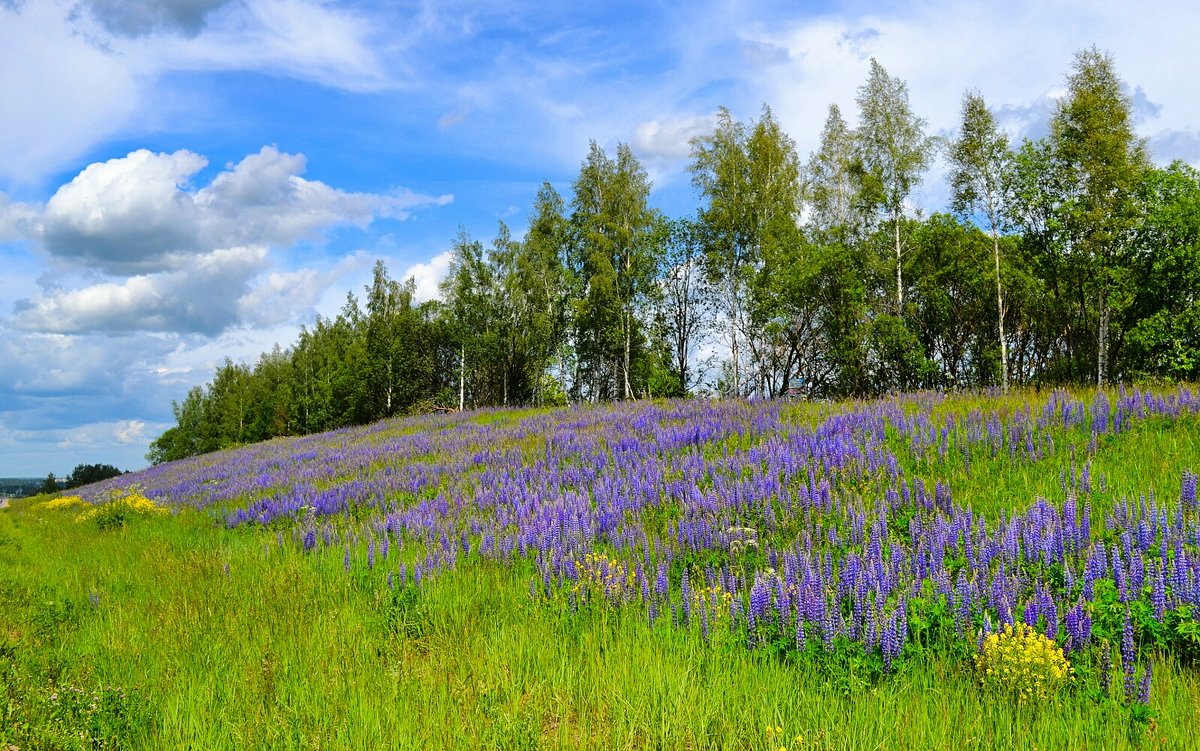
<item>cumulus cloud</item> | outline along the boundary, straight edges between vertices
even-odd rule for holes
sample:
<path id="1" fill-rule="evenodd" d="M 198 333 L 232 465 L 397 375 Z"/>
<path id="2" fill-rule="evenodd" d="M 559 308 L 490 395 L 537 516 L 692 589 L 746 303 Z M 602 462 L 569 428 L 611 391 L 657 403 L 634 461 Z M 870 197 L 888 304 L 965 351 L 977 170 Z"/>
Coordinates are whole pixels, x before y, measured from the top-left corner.
<path id="1" fill-rule="evenodd" d="M 56 449 L 71 451 L 81 457 L 86 457 L 98 451 L 107 451 L 114 442 L 122 446 L 144 446 L 150 438 L 146 429 L 152 426 L 141 420 L 117 420 L 93 422 L 66 429 L 45 431 L 44 440 L 52 441 Z M 144 462 L 138 461 L 134 463 L 125 463 L 125 467 L 140 467 Z"/>
<path id="2" fill-rule="evenodd" d="M 749 40 L 742 43 L 742 53 L 750 63 L 759 66 L 767 66 L 787 62 L 791 56 L 787 48 L 772 43 L 754 40 Z"/>
<path id="3" fill-rule="evenodd" d="M 690 152 L 690 139 L 711 133 L 716 125 L 716 115 L 700 115 L 652 120 L 640 123 L 634 127 L 631 146 L 639 158 L 650 161 L 660 160 L 673 161 L 686 158 Z"/>
<path id="4" fill-rule="evenodd" d="M 267 249 L 262 247 L 240 247 L 215 251 L 193 259 L 181 270 L 161 274 L 133 276 L 119 283 L 106 282 L 74 290 L 40 295 L 18 302 L 11 325 L 20 330 L 62 334 L 146 331 L 216 334 L 239 321 L 240 299 L 249 291 L 249 280 L 266 268 Z"/>
<path id="5" fill-rule="evenodd" d="M 72 419 L 84 418 L 89 409 L 99 409 L 107 413 L 112 406 L 104 403 L 127 393 L 139 402 L 148 396 L 142 382 L 128 383 L 126 368 L 137 370 L 171 353 L 179 344 L 174 338 L 158 334 L 139 334 L 134 336 L 81 337 L 56 334 L 21 332 L 0 327 L 0 393 L 4 398 L 0 402 L 0 412 L 16 407 L 22 400 L 31 399 L 42 409 L 53 408 L 71 397 L 81 397 L 81 402 L 66 408 Z"/>
<path id="6" fill-rule="evenodd" d="M 435 299 L 439 296 L 439 285 L 448 275 L 452 255 L 450 251 L 446 251 L 435 256 L 427 262 L 410 265 L 400 276 L 401 279 L 413 279 L 415 283 L 414 299 L 419 302 Z"/>
<path id="7" fill-rule="evenodd" d="M 55 193 L 44 210 L 42 236 L 45 248 L 54 257 L 113 274 L 129 274 L 178 269 L 192 256 L 238 245 L 287 245 L 342 224 L 364 226 L 377 217 L 406 218 L 414 208 L 449 203 L 451 196 L 430 197 L 402 189 L 385 194 L 347 192 L 301 177 L 307 162 L 302 154 L 286 154 L 269 145 L 218 174 L 209 184 L 195 191 L 188 182 L 208 164 L 206 158 L 185 149 L 169 154 L 138 150 L 125 157 L 91 165 Z"/>
<path id="8" fill-rule="evenodd" d="M 325 271 L 309 268 L 288 272 L 273 272 L 260 277 L 250 290 L 238 300 L 238 312 L 243 323 L 250 326 L 263 327 L 296 322 L 308 316 L 323 294 L 337 282 L 362 265 L 362 257 L 358 254 L 343 258 L 333 269 Z"/>
<path id="9" fill-rule="evenodd" d="M 124 420 L 116 423 L 113 427 L 113 437 L 118 443 L 128 445 L 142 442 L 146 440 L 145 430 L 147 426 L 144 420 Z"/>
<path id="10" fill-rule="evenodd" d="M 138 150 L 124 157 L 90 165 L 55 193 L 48 203 L 43 218 L 43 239 L 46 250 L 55 256 L 114 272 L 162 268 L 165 261 L 200 249 L 199 228 L 201 223 L 194 197 L 184 189 L 189 179 L 207 164 L 207 159 L 185 150 L 169 154 L 156 154 L 146 150 Z"/>

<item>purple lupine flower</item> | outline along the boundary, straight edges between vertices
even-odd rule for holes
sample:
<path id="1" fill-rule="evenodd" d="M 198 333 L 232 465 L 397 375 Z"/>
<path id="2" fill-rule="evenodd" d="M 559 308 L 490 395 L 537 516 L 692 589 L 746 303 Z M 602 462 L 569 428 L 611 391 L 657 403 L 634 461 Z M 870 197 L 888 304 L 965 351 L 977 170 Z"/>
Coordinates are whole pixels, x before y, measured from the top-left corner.
<path id="1" fill-rule="evenodd" d="M 350 548 L 348 545 L 345 549 L 343 560 L 343 566 L 345 571 L 348 572 L 351 570 L 351 553 Z"/>
<path id="2" fill-rule="evenodd" d="M 375 542 L 373 538 L 368 544 L 367 563 L 368 570 L 373 569 L 375 562 Z"/>
<path id="3" fill-rule="evenodd" d="M 1153 666 L 1153 662 L 1147 659 L 1143 672 L 1141 680 L 1139 684 L 1137 701 L 1143 705 L 1149 705 Z"/>
<path id="4" fill-rule="evenodd" d="M 795 638 L 796 648 L 798 652 L 804 652 L 807 645 L 804 620 L 798 610 L 796 616 Z"/>
<path id="5" fill-rule="evenodd" d="M 1197 489 L 1198 477 L 1197 473 L 1189 471 L 1184 471 L 1182 476 L 1180 497 L 1181 501 L 1181 507 L 1186 510 L 1200 511 L 1200 506 L 1197 501 Z"/>
<path id="6" fill-rule="evenodd" d="M 302 547 L 305 552 L 308 552 L 314 549 L 316 544 L 316 534 L 315 529 L 311 528 L 306 530 L 302 538 Z"/>
<path id="7" fill-rule="evenodd" d="M 666 561 L 660 561 L 657 570 L 655 587 L 658 598 L 666 602 L 669 588 L 668 570 Z"/>
<path id="8" fill-rule="evenodd" d="M 1032 627 L 1036 627 L 1039 615 L 1039 607 L 1040 603 L 1038 598 L 1034 597 L 1028 601 L 1023 612 L 1023 622 Z"/>
<path id="9" fill-rule="evenodd" d="M 1118 592 L 1118 600 L 1123 603 L 1128 603 L 1130 599 L 1128 576 L 1121 557 L 1114 549 L 1112 559 L 1112 569 Z"/>
<path id="10" fill-rule="evenodd" d="M 1138 548 L 1143 552 L 1149 549 L 1153 543 L 1154 535 L 1153 529 L 1144 515 L 1138 522 L 1136 531 Z"/>
<path id="11" fill-rule="evenodd" d="M 1071 651 L 1081 651 L 1090 640 L 1092 624 L 1090 614 L 1082 601 L 1078 601 L 1065 615 L 1065 626 L 1067 634 L 1067 648 Z"/>
<path id="12" fill-rule="evenodd" d="M 966 576 L 965 569 L 959 569 L 955 587 L 956 627 L 960 636 L 964 633 L 970 622 L 971 604 L 971 590 Z"/>
<path id="13" fill-rule="evenodd" d="M 1127 607 L 1125 614 L 1122 633 L 1121 652 L 1122 668 L 1124 675 L 1124 694 L 1126 702 L 1131 702 L 1135 699 L 1136 683 L 1135 673 L 1136 669 L 1136 656 L 1134 642 L 1134 633 L 1130 611 Z"/>
<path id="14" fill-rule="evenodd" d="M 1145 558 L 1139 553 L 1132 557 L 1127 573 L 1128 575 L 1128 585 L 1131 591 L 1134 600 L 1146 584 Z"/>
<path id="15" fill-rule="evenodd" d="M 951 492 L 949 486 L 939 481 L 935 487 L 935 503 L 938 508 L 945 513 L 949 514 L 952 509 L 952 505 Z"/>
<path id="16" fill-rule="evenodd" d="M 750 591 L 750 608 L 747 615 L 751 628 L 752 635 L 756 642 L 760 642 L 763 638 L 766 625 L 766 620 L 769 616 L 770 600 L 770 590 L 761 578 L 757 577 Z"/>
<path id="17" fill-rule="evenodd" d="M 1039 607 L 1040 614 L 1046 619 L 1046 625 L 1045 634 L 1051 639 L 1057 639 L 1058 629 L 1059 629 L 1058 608 L 1053 598 L 1048 589 L 1043 586 L 1039 588 L 1038 596 L 1040 600 Z"/>
<path id="18" fill-rule="evenodd" d="M 1164 619 L 1167 605 L 1166 590 L 1162 566 L 1158 565 L 1152 563 L 1151 592 L 1151 600 L 1154 610 L 1156 619 L 1161 623 Z"/>

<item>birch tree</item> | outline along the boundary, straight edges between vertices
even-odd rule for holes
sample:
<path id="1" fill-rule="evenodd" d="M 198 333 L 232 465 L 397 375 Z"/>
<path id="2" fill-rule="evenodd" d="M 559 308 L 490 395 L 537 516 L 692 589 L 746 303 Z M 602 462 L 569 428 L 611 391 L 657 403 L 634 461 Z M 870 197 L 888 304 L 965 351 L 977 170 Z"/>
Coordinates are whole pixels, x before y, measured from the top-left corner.
<path id="1" fill-rule="evenodd" d="M 861 186 L 865 199 L 890 223 L 895 261 L 896 296 L 896 314 L 902 314 L 904 302 L 902 223 L 905 217 L 905 204 L 915 187 L 919 185 L 930 161 L 935 140 L 925 134 L 926 122 L 914 114 L 909 103 L 907 84 L 891 75 L 872 57 L 868 79 L 859 90 L 857 98 L 860 120 L 855 139 Z"/>
<path id="2" fill-rule="evenodd" d="M 951 143 L 948 154 L 951 164 L 952 205 L 955 211 L 965 217 L 975 218 L 990 235 L 993 248 L 998 340 L 1000 349 L 1001 383 L 1003 391 L 1007 391 L 1009 384 L 1007 343 L 1004 322 L 1006 311 L 1001 270 L 1000 238 L 1008 203 L 1006 190 L 1013 158 L 1006 136 L 997 126 L 994 116 L 978 92 L 968 92 L 964 97 L 962 108 L 962 122 L 958 138 Z"/>

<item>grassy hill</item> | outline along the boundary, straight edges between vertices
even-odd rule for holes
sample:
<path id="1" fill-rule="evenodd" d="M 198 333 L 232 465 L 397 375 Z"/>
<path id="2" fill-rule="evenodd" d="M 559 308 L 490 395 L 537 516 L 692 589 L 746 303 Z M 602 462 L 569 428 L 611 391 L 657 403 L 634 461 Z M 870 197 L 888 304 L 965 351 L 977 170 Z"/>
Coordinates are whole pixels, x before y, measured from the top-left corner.
<path id="1" fill-rule="evenodd" d="M 261 444 L 161 466 L 81 489 L 78 497 L 21 499 L 0 513 L 0 748 L 787 748 L 1180 748 L 1191 742 L 1200 714 L 1200 510 L 1195 495 L 1200 459 L 1200 395 L 1186 388 L 1159 392 L 1065 392 L 978 396 L 910 395 L 870 403 L 649 402 L 546 411 L 491 411 L 422 417 Z M 1028 623 L 1032 632 L 1016 639 L 1003 628 Z"/>

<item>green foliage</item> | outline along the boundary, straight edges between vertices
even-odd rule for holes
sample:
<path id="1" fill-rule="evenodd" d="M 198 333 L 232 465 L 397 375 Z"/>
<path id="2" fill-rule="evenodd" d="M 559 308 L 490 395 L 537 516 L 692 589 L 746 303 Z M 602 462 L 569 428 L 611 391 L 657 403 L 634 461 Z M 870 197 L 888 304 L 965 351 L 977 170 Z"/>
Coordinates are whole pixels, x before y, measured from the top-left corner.
<path id="1" fill-rule="evenodd" d="M 341 312 L 304 328 L 289 348 L 276 347 L 252 365 L 224 361 L 208 382 L 174 404 L 175 424 L 152 442 L 147 458 L 155 464 L 278 437 L 307 434 L 421 411 L 719 393 L 774 398 L 798 383 L 809 397 L 865 396 L 910 389 L 963 390 L 1155 379 L 1200 380 L 1200 174 L 1183 163 L 1154 168 L 1133 128 L 1131 102 L 1112 58 L 1093 48 L 1077 53 L 1046 137 L 1011 147 L 979 93 L 964 95 L 959 132 L 945 142 L 953 216 L 912 205 L 936 144 L 910 105 L 907 84 L 874 60 L 857 96 L 858 120 L 851 124 L 831 105 L 816 151 L 804 163 L 768 105 L 750 121 L 719 109 L 712 131 L 693 139 L 689 169 L 699 200 L 694 217 L 665 218 L 649 206 L 650 176 L 626 143 L 609 152 L 592 142 L 566 197 L 544 182 L 536 192 L 525 236 L 516 238 L 502 221 L 488 248 L 464 228 L 452 243 L 453 261 L 439 300 L 417 303 L 415 281 L 393 281 L 380 261 L 361 299 L 350 293 Z"/>
<path id="2" fill-rule="evenodd" d="M 49 696 L 43 698 L 39 708 L 44 712 L 44 725 L 35 731 L 42 741 L 57 748 L 87 751 L 130 749 L 140 747 L 135 741 L 147 731 L 152 712 L 149 704 L 137 691 L 111 686 L 102 686 L 89 690 L 71 685 L 57 687 Z"/>
<path id="3" fill-rule="evenodd" d="M 47 494 L 57 493 L 61 488 L 57 481 L 53 472 L 50 472 L 43 482 L 39 491 L 40 493 Z"/>
<path id="4" fill-rule="evenodd" d="M 121 470 L 114 466 L 106 464 L 80 464 L 75 467 L 68 479 L 65 488 L 70 489 L 97 482 L 124 474 Z"/>
<path id="5" fill-rule="evenodd" d="M 574 397 L 593 400 L 626 399 L 646 394 L 646 369 L 645 322 L 640 313 L 648 303 L 659 264 L 659 246 L 651 242 L 655 216 L 648 203 L 650 184 L 648 175 L 627 144 L 618 144 L 615 160 L 593 141 L 575 182 L 570 223 L 571 240 L 570 267 L 582 286 L 582 294 L 571 303 L 572 319 L 579 374 L 574 387 Z"/>

